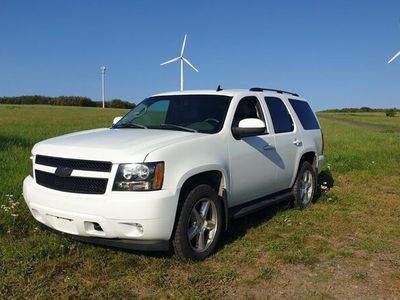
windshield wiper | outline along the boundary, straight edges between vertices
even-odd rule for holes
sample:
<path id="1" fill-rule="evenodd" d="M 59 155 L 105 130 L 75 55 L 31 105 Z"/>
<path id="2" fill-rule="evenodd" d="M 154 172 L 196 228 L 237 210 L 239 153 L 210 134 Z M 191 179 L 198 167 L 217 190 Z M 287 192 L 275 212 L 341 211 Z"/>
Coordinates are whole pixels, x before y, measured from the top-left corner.
<path id="1" fill-rule="evenodd" d="M 160 127 L 171 129 L 175 129 L 191 132 L 198 132 L 197 130 L 190 128 L 178 125 L 173 124 L 169 124 L 163 123 L 164 124 L 160 124 Z"/>
<path id="2" fill-rule="evenodd" d="M 117 126 L 113 126 L 113 128 L 136 128 L 149 129 L 146 126 L 134 123 L 124 123 L 126 124 L 121 124 Z"/>

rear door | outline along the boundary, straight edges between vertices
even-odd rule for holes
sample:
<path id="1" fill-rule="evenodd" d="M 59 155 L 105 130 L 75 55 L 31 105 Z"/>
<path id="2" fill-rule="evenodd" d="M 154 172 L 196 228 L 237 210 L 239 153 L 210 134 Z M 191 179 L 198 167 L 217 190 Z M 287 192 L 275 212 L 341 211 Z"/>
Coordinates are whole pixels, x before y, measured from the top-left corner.
<path id="1" fill-rule="evenodd" d="M 277 174 L 276 185 L 280 190 L 291 188 L 291 184 L 295 174 L 297 159 L 301 152 L 303 145 L 299 128 L 298 129 L 285 103 L 281 98 L 273 96 L 263 97 L 268 108 L 273 126 L 276 150 L 277 154 L 280 158 L 281 164 L 277 165 L 276 176 Z"/>

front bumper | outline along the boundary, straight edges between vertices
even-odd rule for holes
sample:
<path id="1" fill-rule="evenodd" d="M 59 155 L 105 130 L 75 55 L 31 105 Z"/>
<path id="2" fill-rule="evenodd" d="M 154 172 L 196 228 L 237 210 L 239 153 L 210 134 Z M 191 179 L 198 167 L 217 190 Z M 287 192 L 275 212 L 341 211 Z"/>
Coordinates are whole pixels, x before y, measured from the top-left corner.
<path id="1" fill-rule="evenodd" d="M 165 251 L 169 250 L 170 244 L 168 240 L 142 240 L 120 239 L 101 238 L 95 237 L 90 237 L 61 233 L 74 240 L 80 242 L 110 247 L 122 249 L 141 251 Z M 60 232 L 43 224 L 42 225 L 43 228 L 54 232 Z"/>
<path id="2" fill-rule="evenodd" d="M 116 247 L 141 250 L 147 248 L 143 245 L 150 245 L 162 241 L 168 242 L 172 233 L 178 200 L 177 196 L 165 190 L 144 192 L 108 192 L 102 195 L 96 195 L 69 193 L 54 190 L 38 185 L 32 177 L 28 176 L 24 181 L 23 188 L 23 194 L 26 202 L 32 214 L 36 220 L 53 229 L 71 235 L 76 239 L 88 242 L 111 246 L 113 240 Z M 123 245 L 133 245 L 135 240 L 138 247 L 126 247 Z"/>

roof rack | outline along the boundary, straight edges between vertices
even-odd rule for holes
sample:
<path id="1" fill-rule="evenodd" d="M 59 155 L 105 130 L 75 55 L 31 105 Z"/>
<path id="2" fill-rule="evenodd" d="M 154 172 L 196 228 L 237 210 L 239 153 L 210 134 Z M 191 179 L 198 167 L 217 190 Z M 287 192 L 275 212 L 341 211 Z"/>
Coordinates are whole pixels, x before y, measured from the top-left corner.
<path id="1" fill-rule="evenodd" d="M 298 94 L 286 91 L 274 89 L 266 88 L 253 87 L 253 88 L 248 89 L 251 91 L 258 92 L 267 91 L 271 91 L 276 92 L 280 94 L 288 94 L 298 97 L 300 96 Z"/>

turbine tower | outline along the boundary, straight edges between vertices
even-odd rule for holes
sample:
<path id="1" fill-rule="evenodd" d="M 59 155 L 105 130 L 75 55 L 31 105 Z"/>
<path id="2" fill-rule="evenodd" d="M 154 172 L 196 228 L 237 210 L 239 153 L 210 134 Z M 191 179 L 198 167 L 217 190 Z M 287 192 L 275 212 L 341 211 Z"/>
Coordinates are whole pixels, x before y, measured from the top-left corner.
<path id="1" fill-rule="evenodd" d="M 187 34 L 185 34 L 181 50 L 181 52 L 180 56 L 177 57 L 162 63 L 159 65 L 164 65 L 180 60 L 180 90 L 183 91 L 184 83 L 184 74 L 183 76 L 184 68 L 184 62 L 190 66 L 191 68 L 197 72 L 199 72 L 187 59 L 183 57 L 185 46 L 186 42 Z"/>
<path id="2" fill-rule="evenodd" d="M 106 68 L 105 66 L 101 66 L 100 68 L 101 74 L 102 90 L 102 107 L 105 108 L 105 74 Z"/>

